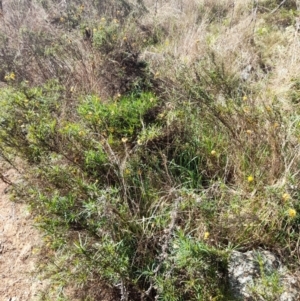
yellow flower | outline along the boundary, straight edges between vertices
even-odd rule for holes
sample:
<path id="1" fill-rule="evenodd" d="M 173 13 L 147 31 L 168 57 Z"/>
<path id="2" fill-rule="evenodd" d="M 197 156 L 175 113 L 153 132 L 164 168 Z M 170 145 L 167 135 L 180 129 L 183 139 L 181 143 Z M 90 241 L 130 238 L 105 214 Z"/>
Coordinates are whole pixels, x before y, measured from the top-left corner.
<path id="1" fill-rule="evenodd" d="M 204 240 L 207 240 L 209 237 L 210 233 L 209 232 L 205 232 L 204 235 Z"/>
<path id="2" fill-rule="evenodd" d="M 5 76 L 4 79 L 8 81 L 11 80 L 15 80 L 15 75 L 12 71 L 11 73 Z"/>
<path id="3" fill-rule="evenodd" d="M 103 16 L 101 19 L 102 22 L 106 21 L 106 20 Z"/>
<path id="4" fill-rule="evenodd" d="M 282 200 L 286 202 L 287 201 L 290 199 L 290 195 L 288 193 L 284 193 L 282 196 Z"/>
<path id="5" fill-rule="evenodd" d="M 290 208 L 288 211 L 288 215 L 292 218 L 294 218 L 295 217 L 297 213 L 295 209 Z"/>
<path id="6" fill-rule="evenodd" d="M 267 106 L 266 109 L 269 113 L 270 112 L 272 111 L 272 108 L 269 106 Z"/>
<path id="7" fill-rule="evenodd" d="M 41 250 L 38 248 L 33 248 L 32 250 L 32 254 L 36 254 Z"/>
<path id="8" fill-rule="evenodd" d="M 215 150 L 212 150 L 211 153 L 212 156 L 216 156 L 216 154 L 217 154 Z"/>
<path id="9" fill-rule="evenodd" d="M 254 132 L 251 130 L 247 130 L 246 133 L 250 135 Z"/>
<path id="10" fill-rule="evenodd" d="M 247 101 L 248 99 L 246 95 L 244 96 L 243 97 L 243 101 Z"/>
<path id="11" fill-rule="evenodd" d="M 141 140 L 139 139 L 138 138 L 137 143 L 138 145 L 142 145 L 143 144 Z"/>
<path id="12" fill-rule="evenodd" d="M 245 113 L 249 113 L 250 111 L 249 107 L 244 107 L 243 110 Z"/>
<path id="13" fill-rule="evenodd" d="M 34 218 L 34 222 L 38 223 L 38 222 L 42 221 L 42 218 L 39 214 L 38 216 Z"/>
<path id="14" fill-rule="evenodd" d="M 254 177 L 250 175 L 251 176 L 248 176 L 247 180 L 250 184 L 251 183 L 254 181 Z"/>
<path id="15" fill-rule="evenodd" d="M 124 137 L 121 139 L 123 143 L 126 143 L 128 140 L 128 138 Z"/>

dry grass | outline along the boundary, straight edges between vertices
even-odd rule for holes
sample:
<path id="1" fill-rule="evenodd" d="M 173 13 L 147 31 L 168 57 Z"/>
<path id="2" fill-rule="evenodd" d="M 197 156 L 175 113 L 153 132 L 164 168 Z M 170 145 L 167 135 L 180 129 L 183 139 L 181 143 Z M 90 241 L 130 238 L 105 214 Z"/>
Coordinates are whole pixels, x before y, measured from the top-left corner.
<path id="1" fill-rule="evenodd" d="M 156 45 L 152 45 L 146 50 L 152 53 L 152 66 L 160 76 L 167 79 L 174 78 L 183 67 L 191 68 L 197 62 L 206 60 L 209 52 L 213 53 L 219 64 L 224 64 L 225 72 L 229 75 L 238 79 L 244 76 L 245 72 L 247 77 L 247 92 L 248 101 L 247 105 L 254 109 L 258 107 L 262 110 L 271 106 L 276 112 L 270 114 L 289 114 L 295 110 L 295 105 L 290 102 L 289 98 L 290 92 L 293 88 L 294 80 L 298 78 L 300 53 L 297 51 L 299 43 L 299 35 L 295 26 L 298 12 L 294 10 L 294 16 L 289 15 L 282 7 L 272 14 L 271 12 L 275 4 L 270 2 L 263 2 L 256 6 L 250 1 L 235 1 L 233 6 L 232 1 L 145 1 L 150 12 L 142 21 L 145 25 L 153 22 L 162 29 L 163 40 Z M 278 121 L 269 121 L 268 117 L 265 124 L 260 124 L 264 139 L 269 141 L 276 152 L 280 153 L 280 144 L 285 142 L 274 141 L 274 130 L 269 129 Z M 285 138 L 280 134 L 282 127 L 290 127 L 280 120 L 277 131 L 283 140 Z M 166 64 L 156 64 L 156 53 L 163 57 Z M 280 22 L 270 23 L 270 19 L 283 18 L 287 20 L 282 26 Z M 274 159 L 273 166 L 277 166 L 280 158 Z M 215 95 L 217 99 L 223 99 L 224 95 Z M 290 7 L 294 7 L 297 3 L 290 3 Z M 208 67 L 212 64 L 208 62 Z M 168 68 L 164 68 L 167 63 Z"/>
<path id="2" fill-rule="evenodd" d="M 259 97 L 267 102 L 266 98 L 270 98 L 270 95 L 262 95 L 263 92 L 272 91 L 273 95 L 282 98 L 291 85 L 291 79 L 297 77 L 299 66 L 299 53 L 296 48 L 299 43 L 298 34 L 295 27 L 295 21 L 290 22 L 285 27 L 266 24 L 265 17 L 254 5 L 252 1 L 235 1 L 233 6 L 232 1 L 147 1 L 146 4 L 150 12 L 142 21 L 145 25 L 154 23 L 162 29 L 163 42 L 151 47 L 146 51 L 162 54 L 167 59 L 178 61 L 178 64 L 171 64 L 176 68 L 181 64 L 190 65 L 206 56 L 208 51 L 212 51 L 225 62 L 225 66 L 232 74 L 239 76 L 248 65 L 252 65 L 251 80 L 254 85 L 260 84 L 260 90 Z M 160 75 L 168 77 L 175 72 L 172 68 L 166 75 L 166 70 Z M 281 14 L 280 10 L 275 14 Z"/>

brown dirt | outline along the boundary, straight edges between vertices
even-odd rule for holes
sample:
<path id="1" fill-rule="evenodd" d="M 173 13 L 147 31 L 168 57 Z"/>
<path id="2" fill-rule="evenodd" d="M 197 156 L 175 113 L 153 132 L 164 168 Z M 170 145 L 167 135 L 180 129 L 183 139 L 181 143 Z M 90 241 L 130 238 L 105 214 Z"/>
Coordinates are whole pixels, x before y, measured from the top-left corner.
<path id="1" fill-rule="evenodd" d="M 50 284 L 50 280 L 39 279 L 38 261 L 41 257 L 44 249 L 42 235 L 34 226 L 34 218 L 30 213 L 27 206 L 20 202 L 12 202 L 10 199 L 10 186 L 1 180 L 3 176 L 6 182 L 16 183 L 21 178 L 17 171 L 11 168 L 3 173 L 6 168 L 0 158 L 0 301 L 33 301 L 44 300 L 42 292 L 46 292 Z M 102 283 L 96 280 L 91 282 L 89 286 L 82 289 L 71 286 L 65 288 L 65 296 L 74 301 L 85 300 L 85 296 L 88 291 L 93 300 L 110 301 L 115 300 L 112 290 Z"/>
<path id="2" fill-rule="evenodd" d="M 45 286 L 45 282 L 38 279 L 37 275 L 34 271 L 37 260 L 37 256 L 35 252 L 41 245 L 42 240 L 41 235 L 34 227 L 32 218 L 25 204 L 14 203 L 9 200 L 8 185 L 0 180 L 0 301 L 31 301 L 38 300 L 40 290 Z M 10 169 L 3 175 L 13 182 L 19 177 L 15 170 Z"/>

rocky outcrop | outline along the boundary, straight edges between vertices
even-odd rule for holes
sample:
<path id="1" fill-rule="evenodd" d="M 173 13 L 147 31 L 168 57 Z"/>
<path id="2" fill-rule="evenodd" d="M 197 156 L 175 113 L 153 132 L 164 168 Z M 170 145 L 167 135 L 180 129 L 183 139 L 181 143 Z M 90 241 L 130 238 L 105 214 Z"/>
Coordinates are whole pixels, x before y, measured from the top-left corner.
<path id="1" fill-rule="evenodd" d="M 289 274 L 287 270 L 275 256 L 275 255 L 268 251 L 251 251 L 244 253 L 233 251 L 229 259 L 229 264 L 228 268 L 229 274 L 229 281 L 232 293 L 237 300 L 246 301 L 296 301 L 300 300 L 300 296 L 299 281 L 296 276 Z"/>

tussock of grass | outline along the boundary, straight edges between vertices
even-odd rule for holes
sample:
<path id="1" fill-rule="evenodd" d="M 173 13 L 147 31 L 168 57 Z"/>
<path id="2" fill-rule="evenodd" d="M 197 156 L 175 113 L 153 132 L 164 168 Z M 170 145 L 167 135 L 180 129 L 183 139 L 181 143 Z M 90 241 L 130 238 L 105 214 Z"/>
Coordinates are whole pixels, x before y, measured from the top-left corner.
<path id="1" fill-rule="evenodd" d="M 0 80 L 6 83 L 0 88 L 0 148 L 2 157 L 11 164 L 19 157 L 24 161 L 24 183 L 15 186 L 14 197 L 23 199 L 30 204 L 38 226 L 45 232 L 45 248 L 40 252 L 48 261 L 41 260 L 41 270 L 53 281 L 42 300 L 73 300 L 76 296 L 69 293 L 71 286 L 82 300 L 98 300 L 104 293 L 100 287 L 119 300 L 233 300 L 228 289 L 226 270 L 227 259 L 231 249 L 249 250 L 259 247 L 274 251 L 293 269 L 298 268 L 299 202 L 299 139 L 300 135 L 299 104 L 299 33 L 294 27 L 299 14 L 293 0 L 279 8 L 277 1 L 235 1 L 234 7 L 230 1 L 103 1 L 99 2 L 77 1 L 64 7 L 49 0 L 4 3 L 4 14 L 0 22 Z"/>

